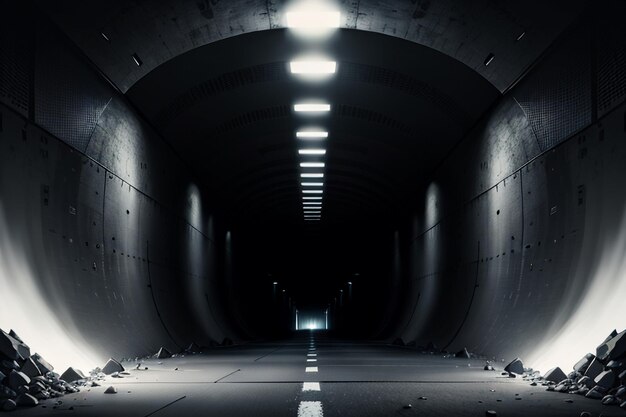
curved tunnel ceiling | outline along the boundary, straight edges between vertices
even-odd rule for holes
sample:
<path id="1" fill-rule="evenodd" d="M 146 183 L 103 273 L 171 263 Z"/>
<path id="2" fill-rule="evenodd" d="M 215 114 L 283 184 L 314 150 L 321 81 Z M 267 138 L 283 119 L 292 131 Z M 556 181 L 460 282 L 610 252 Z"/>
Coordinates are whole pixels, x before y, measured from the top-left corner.
<path id="1" fill-rule="evenodd" d="M 190 50 L 241 34 L 285 27 L 284 14 L 295 2 L 284 0 L 190 0 L 182 2 L 163 0 L 157 2 L 137 1 L 92 1 L 64 0 L 53 2 L 40 2 L 56 22 L 122 92 L 126 92 L 138 81 L 160 65 Z M 391 0 L 383 2 L 373 0 L 341 1 L 335 3 L 341 12 L 340 27 L 383 34 L 407 40 L 439 51 L 463 63 L 480 74 L 502 92 L 514 83 L 581 11 L 584 3 L 580 0 L 568 2 L 566 8 L 562 3 L 533 0 L 490 1 L 428 0 Z M 144 63 L 138 68 L 131 57 L 136 53 Z M 497 58 L 486 68 L 484 62 L 491 53 Z"/>
<path id="2" fill-rule="evenodd" d="M 87 5 L 69 0 L 41 5 L 104 74 L 129 97 L 187 163 L 214 196 L 215 208 L 233 223 L 260 222 L 290 224 L 302 223 L 301 191 L 295 130 L 309 126 L 322 127 L 332 133 L 326 145 L 324 224 L 357 222 L 375 217 L 393 219 L 405 212 L 415 191 L 496 99 L 522 75 L 578 14 L 583 2 L 574 3 L 567 9 L 538 2 L 394 2 L 340 2 L 332 5 L 341 11 L 340 31 L 318 43 L 308 43 L 283 29 L 284 13 L 299 2 L 216 1 L 160 2 L 104 2 Z M 288 72 L 288 62 L 305 52 L 318 52 L 338 62 L 338 71 L 327 83 L 305 83 Z M 329 116 L 308 120 L 292 112 L 292 104 L 301 99 L 324 99 L 333 105 Z M 487 56 L 496 57 L 486 65 Z"/>
<path id="3" fill-rule="evenodd" d="M 331 134 L 322 144 L 326 151 L 324 219 L 330 222 L 342 222 L 374 216 L 393 217 L 411 198 L 411 193 L 499 95 L 489 83 L 461 63 L 431 49 L 393 38 L 360 31 L 340 31 L 321 45 L 324 54 L 337 62 L 337 73 L 323 81 L 304 81 L 288 71 L 288 63 L 308 49 L 287 31 L 275 30 L 239 36 L 199 48 L 171 60 L 153 71 L 136 84 L 127 94 L 209 187 L 223 212 L 239 224 L 251 219 L 274 218 L 294 223 L 302 222 L 298 149 L 312 145 L 295 137 L 298 129 L 318 126 Z M 329 115 L 303 116 L 293 111 L 293 102 L 318 98 L 332 104 Z"/>

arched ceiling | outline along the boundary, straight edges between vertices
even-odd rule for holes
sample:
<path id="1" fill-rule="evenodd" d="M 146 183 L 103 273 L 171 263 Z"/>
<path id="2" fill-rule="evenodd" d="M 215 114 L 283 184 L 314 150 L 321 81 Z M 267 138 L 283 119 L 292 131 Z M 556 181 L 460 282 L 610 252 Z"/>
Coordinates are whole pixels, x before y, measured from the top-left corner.
<path id="1" fill-rule="evenodd" d="M 210 190 L 215 208 L 234 224 L 251 223 L 303 225 L 297 129 L 316 125 L 331 133 L 325 145 L 324 225 L 393 221 L 406 210 L 417 189 L 499 96 L 517 80 L 577 16 L 584 1 L 561 2 L 517 1 L 387 0 L 339 1 L 342 29 L 312 45 L 283 28 L 283 16 L 289 5 L 285 1 L 231 0 L 90 1 L 64 0 L 38 3 L 94 63 L 138 107 Z M 289 73 L 288 62 L 313 49 L 338 62 L 337 73 L 324 82 L 305 82 Z M 331 102 L 330 114 L 308 119 L 292 111 L 295 101 L 312 98 Z M 488 66 L 484 63 L 489 54 L 495 57 Z"/>
<path id="2" fill-rule="evenodd" d="M 383 34 L 407 40 L 436 50 L 458 60 L 479 73 L 502 92 L 516 80 L 581 12 L 584 0 L 558 1 L 526 0 L 339 0 L 334 3 L 341 12 L 341 27 Z M 158 66 L 190 50 L 241 34 L 285 27 L 284 13 L 294 1 L 284 0 L 91 0 L 67 0 L 45 1 L 37 1 L 98 67 L 124 92 Z M 490 53 L 496 57 L 489 67 L 484 66 L 485 59 Z M 138 68 L 131 57 L 136 53 L 144 63 Z"/>
<path id="3" fill-rule="evenodd" d="M 324 218 L 329 222 L 344 223 L 357 220 L 389 218 L 399 214 L 419 184 L 498 96 L 497 90 L 476 73 L 457 61 L 431 49 L 401 40 L 366 32 L 343 30 L 324 42 L 323 52 L 337 61 L 337 73 L 322 82 L 304 81 L 288 71 L 288 62 L 307 49 L 285 29 L 244 35 L 195 49 L 157 68 L 136 84 L 127 94 L 204 180 L 225 212 L 239 223 L 248 219 L 278 219 L 282 222 L 302 223 L 300 174 L 298 149 L 305 144 L 294 136 L 297 129 L 317 125 L 331 134 L 323 143 L 326 150 L 325 163 Z M 331 104 L 331 114 L 305 117 L 294 112 L 292 106 L 297 100 L 310 98 L 325 100 Z"/>

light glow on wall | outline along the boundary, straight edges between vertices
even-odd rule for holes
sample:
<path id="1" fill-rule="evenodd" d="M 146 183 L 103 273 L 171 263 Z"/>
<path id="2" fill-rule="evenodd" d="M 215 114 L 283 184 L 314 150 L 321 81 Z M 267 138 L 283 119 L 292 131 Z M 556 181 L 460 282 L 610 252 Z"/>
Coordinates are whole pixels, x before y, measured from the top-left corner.
<path id="1" fill-rule="evenodd" d="M 87 372 L 98 366 L 102 366 L 106 358 L 96 353 L 74 325 L 70 317 L 59 317 L 58 311 L 49 304 L 50 299 L 42 292 L 35 276 L 42 273 L 33 269 L 36 260 L 29 259 L 21 248 L 38 244 L 34 242 L 24 242 L 21 236 L 12 235 L 10 226 L 0 200 L 0 287 L 2 291 L 2 302 L 0 302 L 0 328 L 6 332 L 13 329 L 31 349 L 31 354 L 38 353 L 54 367 L 56 372 L 63 373 L 67 367 L 72 366 Z"/>

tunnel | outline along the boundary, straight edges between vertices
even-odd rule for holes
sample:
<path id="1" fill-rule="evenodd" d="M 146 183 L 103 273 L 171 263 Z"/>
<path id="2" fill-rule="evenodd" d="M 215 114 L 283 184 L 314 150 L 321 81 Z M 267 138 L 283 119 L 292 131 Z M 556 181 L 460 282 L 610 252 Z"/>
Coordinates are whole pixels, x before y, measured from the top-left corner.
<path id="1" fill-rule="evenodd" d="M 585 1 L 491 0 L 108 0 L 1 0 L 0 19 L 0 410 L 20 415 L 259 416 L 618 416 L 626 413 L 626 1 L 618 0 Z"/>

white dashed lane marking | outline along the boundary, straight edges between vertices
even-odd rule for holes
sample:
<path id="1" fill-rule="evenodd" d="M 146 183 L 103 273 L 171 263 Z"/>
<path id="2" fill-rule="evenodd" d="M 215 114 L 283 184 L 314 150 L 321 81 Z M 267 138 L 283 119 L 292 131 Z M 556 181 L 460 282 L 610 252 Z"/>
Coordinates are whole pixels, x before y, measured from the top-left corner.
<path id="1" fill-rule="evenodd" d="M 298 417 L 323 417 L 323 413 L 322 404 L 320 401 L 301 401 L 299 405 L 298 412 Z"/>
<path id="2" fill-rule="evenodd" d="M 306 355 L 309 357 L 315 357 L 318 355 L 314 353 L 310 353 Z"/>
<path id="3" fill-rule="evenodd" d="M 304 382 L 303 385 L 302 390 L 303 392 L 312 391 L 321 391 L 320 384 L 319 382 Z"/>
<path id="4" fill-rule="evenodd" d="M 317 362 L 317 359 L 307 359 L 307 362 Z"/>
<path id="5" fill-rule="evenodd" d="M 305 370 L 305 372 L 310 373 L 314 372 L 318 372 L 318 367 L 306 367 Z"/>

